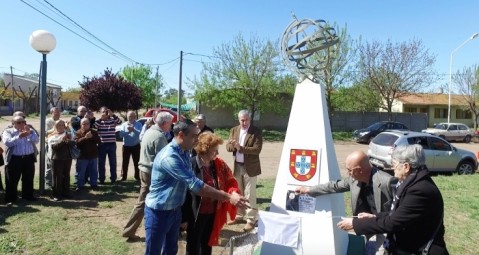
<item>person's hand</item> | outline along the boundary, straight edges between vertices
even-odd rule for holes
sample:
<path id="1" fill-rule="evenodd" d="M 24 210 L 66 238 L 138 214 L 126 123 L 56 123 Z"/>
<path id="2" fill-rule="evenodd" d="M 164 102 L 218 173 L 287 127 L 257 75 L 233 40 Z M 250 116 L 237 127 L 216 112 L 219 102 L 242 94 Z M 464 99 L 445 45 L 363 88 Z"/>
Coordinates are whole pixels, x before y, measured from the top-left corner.
<path id="1" fill-rule="evenodd" d="M 25 125 L 23 130 L 20 131 L 19 137 L 21 138 L 26 137 L 30 135 L 31 131 L 30 127 L 27 125 Z"/>
<path id="2" fill-rule="evenodd" d="M 229 141 L 229 145 L 230 143 L 236 150 L 240 150 L 241 146 L 235 139 L 230 139 Z"/>
<path id="3" fill-rule="evenodd" d="M 345 231 L 348 231 L 353 230 L 352 218 L 342 218 L 342 220 L 341 221 L 337 223 L 337 227 Z"/>
<path id="4" fill-rule="evenodd" d="M 85 137 L 88 138 L 92 138 L 93 135 L 92 135 L 91 131 L 90 131 L 86 133 Z"/>
<path id="5" fill-rule="evenodd" d="M 231 204 L 241 209 L 246 209 L 247 207 L 246 202 L 247 204 L 248 200 L 242 196 L 235 192 L 233 192 L 230 196 L 229 201 Z"/>
<path id="6" fill-rule="evenodd" d="M 368 213 L 365 213 L 363 212 L 358 214 L 358 218 L 375 218 L 376 216 L 376 215 Z"/>
<path id="7" fill-rule="evenodd" d="M 301 186 L 299 188 L 298 186 L 295 190 L 296 193 L 305 194 L 309 194 L 310 189 L 309 187 Z"/>
<path id="8" fill-rule="evenodd" d="M 134 128 L 130 123 L 127 128 L 129 132 L 133 132 L 134 130 Z"/>

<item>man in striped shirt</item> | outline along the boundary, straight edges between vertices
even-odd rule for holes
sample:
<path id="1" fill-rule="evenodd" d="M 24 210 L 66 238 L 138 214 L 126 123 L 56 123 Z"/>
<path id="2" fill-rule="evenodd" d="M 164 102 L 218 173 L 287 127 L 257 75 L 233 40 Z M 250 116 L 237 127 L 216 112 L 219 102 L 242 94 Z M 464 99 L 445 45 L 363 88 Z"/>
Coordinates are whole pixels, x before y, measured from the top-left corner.
<path id="1" fill-rule="evenodd" d="M 110 168 L 110 177 L 111 183 L 115 183 L 117 178 L 116 165 L 117 167 L 116 156 L 116 146 L 115 127 L 121 123 L 121 120 L 115 115 L 106 107 L 104 106 L 100 108 L 101 118 L 95 122 L 95 128 L 97 129 L 101 142 L 98 147 L 98 160 L 99 182 L 100 184 L 104 184 L 106 176 L 105 177 L 106 168 L 105 170 L 106 156 L 108 155 L 109 162 Z"/>

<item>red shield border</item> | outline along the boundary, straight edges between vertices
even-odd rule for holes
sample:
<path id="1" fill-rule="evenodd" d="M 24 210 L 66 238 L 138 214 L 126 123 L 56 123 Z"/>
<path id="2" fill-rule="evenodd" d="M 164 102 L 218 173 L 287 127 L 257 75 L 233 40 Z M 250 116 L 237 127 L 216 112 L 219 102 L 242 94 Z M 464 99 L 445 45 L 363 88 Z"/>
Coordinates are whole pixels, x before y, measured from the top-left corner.
<path id="1" fill-rule="evenodd" d="M 292 149 L 291 148 L 290 155 L 290 165 L 289 169 L 292 176 L 297 180 L 303 182 L 307 181 L 314 177 L 316 173 L 317 169 L 317 163 L 318 151 L 316 150 L 293 149 Z M 310 170 L 307 175 L 302 175 L 296 172 L 295 163 L 296 165 L 296 157 L 297 155 L 306 156 L 310 156 L 311 158 L 311 165 Z"/>

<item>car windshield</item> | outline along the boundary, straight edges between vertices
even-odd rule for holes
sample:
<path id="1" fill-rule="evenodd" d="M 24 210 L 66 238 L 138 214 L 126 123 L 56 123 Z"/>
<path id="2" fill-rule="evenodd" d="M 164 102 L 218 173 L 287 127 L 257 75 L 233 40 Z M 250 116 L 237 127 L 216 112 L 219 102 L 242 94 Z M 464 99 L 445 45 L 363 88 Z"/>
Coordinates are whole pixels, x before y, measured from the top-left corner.
<path id="1" fill-rule="evenodd" d="M 384 123 L 378 122 L 376 123 L 375 123 L 371 125 L 366 129 L 370 130 L 376 130 L 380 128 L 383 124 Z"/>
<path id="2" fill-rule="evenodd" d="M 438 124 L 437 123 L 434 127 L 434 128 L 439 129 L 446 130 L 447 129 L 447 125 L 442 123 Z"/>

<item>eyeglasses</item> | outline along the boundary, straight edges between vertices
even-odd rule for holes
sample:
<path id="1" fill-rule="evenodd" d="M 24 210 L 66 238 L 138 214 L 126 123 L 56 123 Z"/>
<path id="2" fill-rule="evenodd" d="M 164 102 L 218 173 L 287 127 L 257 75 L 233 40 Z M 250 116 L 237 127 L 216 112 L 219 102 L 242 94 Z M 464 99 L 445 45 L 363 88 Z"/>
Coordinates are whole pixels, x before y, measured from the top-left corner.
<path id="1" fill-rule="evenodd" d="M 25 121 L 16 121 L 13 123 L 18 124 L 24 124 L 27 122 Z"/>

